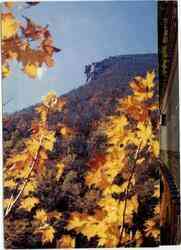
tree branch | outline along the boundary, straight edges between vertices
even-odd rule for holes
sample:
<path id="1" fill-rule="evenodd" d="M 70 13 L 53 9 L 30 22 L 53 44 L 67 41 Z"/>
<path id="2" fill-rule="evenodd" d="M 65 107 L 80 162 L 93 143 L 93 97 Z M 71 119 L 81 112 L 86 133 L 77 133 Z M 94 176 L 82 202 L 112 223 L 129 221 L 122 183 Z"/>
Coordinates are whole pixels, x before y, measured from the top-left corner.
<path id="1" fill-rule="evenodd" d="M 131 183 L 131 181 L 133 177 L 135 171 L 136 165 L 136 161 L 138 157 L 139 152 L 141 147 L 142 141 L 141 142 L 135 154 L 134 160 L 134 164 L 130 175 L 128 180 L 128 184 L 126 188 L 125 196 L 125 200 L 123 214 L 123 220 L 120 236 L 120 243 L 121 243 L 124 231 L 125 221 L 126 212 L 127 204 L 127 198 L 129 190 Z"/>
<path id="2" fill-rule="evenodd" d="M 23 185 L 21 189 L 18 193 L 15 199 L 13 201 L 13 195 L 11 195 L 10 201 L 5 213 L 5 217 L 7 217 L 19 199 L 22 195 L 25 188 L 28 182 L 30 177 L 33 170 L 36 165 L 39 155 L 41 148 L 41 146 L 43 138 L 44 137 L 40 138 L 40 145 L 35 156 L 33 160 L 29 171 L 26 178 L 25 179 Z"/>

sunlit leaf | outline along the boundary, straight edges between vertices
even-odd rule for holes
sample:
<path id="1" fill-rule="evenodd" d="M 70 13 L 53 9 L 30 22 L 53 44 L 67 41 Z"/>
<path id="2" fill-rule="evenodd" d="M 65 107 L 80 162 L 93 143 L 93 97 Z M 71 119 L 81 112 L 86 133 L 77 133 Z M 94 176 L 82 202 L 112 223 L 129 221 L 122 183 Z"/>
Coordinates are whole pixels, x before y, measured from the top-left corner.
<path id="1" fill-rule="evenodd" d="M 75 239 L 73 238 L 69 235 L 62 235 L 62 236 L 57 242 L 57 248 L 75 248 Z"/>
<path id="2" fill-rule="evenodd" d="M 19 24 L 13 14 L 9 12 L 10 13 L 2 13 L 1 16 L 2 35 L 2 39 L 7 39 L 13 36 L 17 33 L 19 26 Z"/>
<path id="3" fill-rule="evenodd" d="M 23 192 L 24 196 L 28 196 L 30 193 L 35 191 L 37 187 L 37 183 L 33 180 L 30 180 L 26 185 Z"/>
<path id="4" fill-rule="evenodd" d="M 4 181 L 4 187 L 7 187 L 11 189 L 15 188 L 17 184 L 16 183 L 16 182 L 11 179 L 12 180 L 8 180 Z"/>
<path id="5" fill-rule="evenodd" d="M 148 125 L 139 122 L 137 126 L 138 130 L 137 134 L 138 138 L 140 138 L 141 143 L 142 141 L 142 146 L 144 147 L 149 142 L 153 136 L 151 124 L 146 124 Z"/>
<path id="6" fill-rule="evenodd" d="M 152 150 L 155 157 L 158 157 L 160 153 L 160 144 L 158 140 L 153 140 L 151 146 L 152 146 Z"/>
<path id="7" fill-rule="evenodd" d="M 30 138 L 32 139 L 28 139 L 25 143 L 28 151 L 31 155 L 33 158 L 37 153 L 38 151 L 40 146 L 40 142 L 34 138 Z"/>
<path id="8" fill-rule="evenodd" d="M 48 113 L 47 107 L 43 106 L 45 105 L 41 105 L 37 107 L 36 106 L 36 111 L 40 114 L 41 122 L 44 123 L 46 122 Z"/>
<path id="9" fill-rule="evenodd" d="M 54 238 L 55 230 L 52 226 L 48 225 L 48 226 L 40 230 L 41 234 L 41 239 L 43 244 L 47 243 L 48 242 L 52 242 Z"/>
<path id="10" fill-rule="evenodd" d="M 154 86 L 154 82 L 153 82 L 155 78 L 155 72 L 153 71 L 151 72 L 147 72 L 146 79 L 147 80 L 143 81 L 144 86 L 149 89 L 152 89 Z"/>
<path id="11" fill-rule="evenodd" d="M 43 146 L 46 150 L 50 150 L 50 152 L 53 148 L 55 140 L 55 133 L 54 131 L 50 131 L 48 132 L 47 132 L 43 139 L 42 146 L 43 144 Z"/>
<path id="12" fill-rule="evenodd" d="M 35 215 L 34 218 L 40 222 L 42 224 L 46 222 L 48 218 L 47 213 L 44 211 L 46 210 L 40 209 L 38 210 L 37 210 Z"/>
<path id="13" fill-rule="evenodd" d="M 49 93 L 41 99 L 43 99 L 43 104 L 49 108 L 50 107 L 52 107 L 56 105 L 58 100 L 56 93 L 53 91 L 49 91 L 51 92 L 47 92 Z"/>
<path id="14" fill-rule="evenodd" d="M 8 77 L 11 73 L 10 67 L 7 65 L 2 65 L 2 77 L 4 78 Z"/>
<path id="15" fill-rule="evenodd" d="M 17 154 L 12 156 L 11 158 L 7 159 L 7 160 L 6 164 L 9 165 L 10 165 L 20 162 L 25 162 L 28 158 L 28 154 L 24 153 L 26 154 Z"/>
<path id="16" fill-rule="evenodd" d="M 24 68 L 25 69 L 23 69 L 26 74 L 31 78 L 35 79 L 37 77 L 38 73 L 38 66 L 36 64 L 28 63 L 27 63 Z"/>
<path id="17" fill-rule="evenodd" d="M 107 179 L 105 174 L 104 174 L 102 169 L 97 169 L 96 171 L 92 171 L 88 172 L 88 173 L 85 178 L 86 182 L 86 183 L 88 186 L 95 185 L 95 186 L 100 188 L 103 189 L 109 185 L 109 183 Z"/>
<path id="18" fill-rule="evenodd" d="M 39 199 L 35 197 L 30 197 L 26 198 L 21 201 L 20 208 L 21 208 L 29 212 L 31 211 L 33 207 L 34 207 L 39 203 Z"/>
<path id="19" fill-rule="evenodd" d="M 150 236 L 154 237 L 156 240 L 160 240 L 160 230 L 158 222 L 159 224 L 159 220 L 158 220 L 154 218 L 152 219 L 150 219 L 146 221 L 144 225 L 145 227 L 145 234 L 147 237 Z"/>

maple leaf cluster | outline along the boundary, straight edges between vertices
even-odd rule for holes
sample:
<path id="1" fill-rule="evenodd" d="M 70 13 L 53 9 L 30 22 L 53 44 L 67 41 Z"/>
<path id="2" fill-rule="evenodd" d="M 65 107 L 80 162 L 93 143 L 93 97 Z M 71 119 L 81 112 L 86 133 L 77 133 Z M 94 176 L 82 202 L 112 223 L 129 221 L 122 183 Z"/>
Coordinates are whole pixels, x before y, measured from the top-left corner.
<path id="1" fill-rule="evenodd" d="M 145 222 L 142 233 L 137 225 L 132 229 L 134 219 L 134 215 L 138 213 L 140 202 L 140 193 L 134 191 L 139 189 L 138 177 L 137 172 L 152 162 L 159 157 L 158 127 L 153 127 L 151 119 L 151 112 L 158 111 L 158 105 L 153 102 L 154 92 L 154 85 L 155 72 L 148 72 L 145 78 L 141 77 L 136 77 L 130 84 L 133 94 L 120 100 L 117 111 L 121 113 L 108 117 L 99 125 L 98 129 L 101 133 L 105 133 L 107 137 L 107 142 L 108 146 L 106 151 L 103 155 L 98 154 L 88 161 L 89 170 L 85 178 L 86 184 L 91 188 L 93 186 L 102 190 L 102 196 L 98 203 L 99 210 L 96 210 L 95 214 L 91 216 L 87 214 L 81 214 L 73 213 L 67 228 L 83 234 L 89 239 L 98 236 L 98 246 L 105 247 L 130 246 L 139 246 L 143 244 L 144 239 L 144 235 L 153 237 L 159 243 L 159 223 L 154 222 L 156 217 L 159 222 L 159 206 L 157 206 L 154 217 Z M 120 174 L 122 177 L 122 182 L 117 184 L 115 180 Z M 152 196 L 159 200 L 159 194 L 153 192 Z M 152 181 L 152 188 L 157 185 L 158 180 Z M 154 104 L 148 104 L 151 99 Z"/>
<path id="2" fill-rule="evenodd" d="M 17 154 L 12 153 L 5 163 L 5 173 L 4 175 L 5 179 L 4 186 L 7 191 L 5 201 L 4 199 L 5 218 L 10 216 L 14 209 L 18 207 L 18 211 L 31 213 L 36 207 L 37 209 L 34 216 L 33 225 L 34 230 L 32 234 L 40 236 L 42 244 L 53 241 L 55 230 L 51 224 L 52 219 L 58 219 L 61 217 L 61 213 L 54 211 L 48 212 L 41 208 L 38 209 L 41 203 L 40 198 L 36 195 L 38 186 L 40 181 L 46 174 L 46 162 L 48 159 L 48 152 L 53 150 L 54 144 L 56 139 L 55 136 L 55 132 L 49 129 L 47 123 L 48 115 L 51 111 L 51 109 L 55 109 L 61 110 L 65 102 L 59 100 L 54 92 L 49 92 L 47 96 L 43 98 L 42 104 L 37 107 L 37 111 L 39 114 L 39 122 L 33 121 L 31 129 L 32 133 L 32 136 L 24 141 L 25 147 L 23 151 Z M 56 167 L 57 171 L 56 177 L 58 180 L 63 171 L 64 165 L 59 162 Z M 67 240 L 63 238 L 63 243 Z"/>
<path id="3" fill-rule="evenodd" d="M 1 38 L 2 42 L 2 75 L 4 79 L 9 76 L 11 72 L 10 65 L 11 65 L 11 61 L 15 60 L 21 64 L 22 70 L 25 74 L 34 79 L 39 75 L 42 69 L 43 64 L 51 68 L 54 64 L 53 54 L 58 52 L 61 50 L 53 46 L 55 45 L 51 34 L 47 26 L 43 27 L 35 23 L 30 19 L 24 16 L 25 22 L 16 19 L 15 15 L 13 13 L 13 2 L 12 5 L 5 3 L 5 11 L 1 14 L 2 30 Z"/>
<path id="4" fill-rule="evenodd" d="M 93 150 L 86 156 L 86 147 L 82 151 L 76 143 L 82 136 L 64 124 L 57 121 L 56 131 L 49 127 L 48 120 L 53 111 L 63 112 L 66 102 L 63 98 L 58 98 L 54 92 L 49 92 L 47 96 L 43 98 L 42 103 L 36 109 L 39 116 L 32 121 L 30 138 L 24 139 L 24 149 L 19 153 L 12 151 L 5 162 L 5 181 L 4 185 L 6 192 L 4 203 L 8 232 L 12 231 L 9 223 L 12 219 L 14 213 L 25 216 L 31 215 L 31 224 L 29 233 L 36 243 L 46 247 L 73 248 L 77 246 L 79 236 L 84 237 L 86 242 L 93 242 L 94 247 L 142 246 L 147 238 L 158 244 L 160 235 L 159 222 L 159 201 L 160 197 L 159 186 L 159 178 L 149 177 L 148 171 L 156 171 L 159 152 L 158 132 L 159 126 L 152 123 L 152 115 L 158 112 L 158 106 L 155 102 L 154 95 L 154 72 L 148 72 L 146 77 L 137 77 L 129 84 L 133 94 L 122 98 L 119 102 L 115 113 L 101 120 L 96 127 L 94 133 L 105 135 L 106 145 L 103 150 Z M 50 161 L 50 157 L 59 136 L 67 147 L 67 151 L 65 155 L 60 154 Z M 141 208 L 153 202 L 148 215 L 143 214 Z M 144 114 L 137 111 L 141 104 L 144 109 Z M 75 166 L 72 170 L 71 166 Z"/>

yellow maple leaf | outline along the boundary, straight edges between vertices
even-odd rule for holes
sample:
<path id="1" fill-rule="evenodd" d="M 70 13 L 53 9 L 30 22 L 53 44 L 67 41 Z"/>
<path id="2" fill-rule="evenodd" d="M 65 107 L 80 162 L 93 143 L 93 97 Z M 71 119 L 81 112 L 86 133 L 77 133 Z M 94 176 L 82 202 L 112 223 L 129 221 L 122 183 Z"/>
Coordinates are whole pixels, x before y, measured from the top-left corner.
<path id="1" fill-rule="evenodd" d="M 103 189 L 106 188 L 109 184 L 106 174 L 105 174 L 103 169 L 100 168 L 95 171 L 89 171 L 85 178 L 86 183 L 88 186 L 95 185 L 95 186 L 101 188 L 99 189 Z"/>
<path id="2" fill-rule="evenodd" d="M 151 124 L 146 124 L 139 122 L 137 126 L 138 130 L 137 135 L 139 139 L 140 137 L 141 146 L 142 148 L 146 146 L 149 141 L 150 141 L 153 136 Z"/>
<path id="3" fill-rule="evenodd" d="M 125 127 L 128 123 L 126 116 L 122 115 L 123 116 L 118 116 L 110 117 L 110 123 L 109 121 L 108 126 L 106 130 L 107 131 L 105 131 L 108 137 L 108 138 L 112 138 L 114 135 L 114 137 L 120 135 L 124 132 Z"/>
<path id="4" fill-rule="evenodd" d="M 23 195 L 25 196 L 27 196 L 31 193 L 29 192 L 34 192 L 36 190 L 37 184 L 34 180 L 30 180 L 26 185 L 26 187 L 24 188 Z"/>
<path id="5" fill-rule="evenodd" d="M 148 106 L 148 105 L 143 102 L 145 97 L 145 93 L 141 93 L 141 97 L 140 97 L 136 95 L 128 96 L 124 98 L 119 102 L 118 111 L 121 111 L 125 113 L 129 116 L 133 118 L 135 120 L 140 121 L 144 121 L 148 119 L 149 113 L 148 111 L 150 106 L 150 110 L 155 107 L 151 107 L 151 105 Z M 147 92 L 146 94 L 146 99 L 147 97 Z"/>
<path id="6" fill-rule="evenodd" d="M 51 225 L 48 225 L 48 226 L 41 230 L 41 239 L 43 244 L 44 244 L 48 242 L 52 242 L 54 238 L 55 230 Z"/>
<path id="7" fill-rule="evenodd" d="M 153 81 L 155 77 L 155 73 L 153 72 L 148 72 L 145 78 L 140 77 L 136 77 L 130 84 L 131 89 L 132 88 L 134 95 L 134 96 L 137 100 L 141 102 L 149 99 L 153 97 L 153 90 L 152 90 L 154 86 L 154 82 Z"/>
<path id="8" fill-rule="evenodd" d="M 33 158 L 37 153 L 38 151 L 40 146 L 40 142 L 37 140 L 33 138 L 28 139 L 25 143 L 26 145 L 26 147 L 28 151 L 31 155 Z"/>
<path id="9" fill-rule="evenodd" d="M 102 221 L 102 223 L 97 221 L 96 223 L 90 223 L 92 224 L 87 223 L 81 230 L 82 233 L 87 236 L 88 240 L 89 240 L 93 237 L 97 235 L 99 237 L 103 238 L 107 237 L 105 230 L 105 225 Z"/>
<path id="10" fill-rule="evenodd" d="M 21 201 L 20 208 L 21 208 L 29 212 L 31 211 L 33 207 L 34 207 L 39 203 L 39 199 L 35 197 L 30 197 L 26 198 Z"/>
<path id="11" fill-rule="evenodd" d="M 117 230 L 117 233 L 113 232 L 111 232 L 113 230 L 110 230 L 110 233 L 109 231 L 109 227 L 107 231 L 106 229 L 105 235 L 103 238 L 102 235 L 99 234 L 98 245 L 99 247 L 103 247 L 110 248 L 117 247 L 117 246 L 119 242 L 119 236 L 118 234 L 119 230 Z M 113 226 L 110 226 L 110 228 L 113 228 Z"/>
<path id="12" fill-rule="evenodd" d="M 80 233 L 80 232 L 84 235 L 89 239 L 95 236 L 97 236 L 102 239 L 103 238 L 107 238 L 107 226 L 104 222 L 103 220 L 97 219 L 100 217 L 94 216 L 89 215 L 85 213 L 72 212 L 68 225 L 65 227 L 70 230 L 73 229 L 78 233 Z"/>
<path id="13" fill-rule="evenodd" d="M 135 98 L 139 101 L 141 101 L 139 102 L 145 101 L 152 98 L 154 93 L 153 92 L 153 91 L 140 92 L 134 91 Z"/>
<path id="14" fill-rule="evenodd" d="M 148 105 L 148 109 L 152 111 L 160 109 L 159 108 L 159 104 L 158 103 L 155 103 Z"/>
<path id="15" fill-rule="evenodd" d="M 47 111 L 48 111 L 47 107 L 43 105 L 41 105 L 37 107 L 36 110 L 40 115 L 41 122 L 44 124 L 46 122 L 48 113 Z"/>
<path id="16" fill-rule="evenodd" d="M 47 150 L 52 151 L 54 145 L 55 139 L 56 141 L 55 136 L 55 132 L 53 131 L 47 131 L 47 132 L 43 139 L 42 146 Z"/>
<path id="17" fill-rule="evenodd" d="M 2 77 L 5 78 L 9 76 L 11 72 L 10 69 L 9 65 L 3 65 L 2 68 Z"/>
<path id="18" fill-rule="evenodd" d="M 43 104 L 48 108 L 53 107 L 57 104 L 58 99 L 56 93 L 53 91 L 49 91 L 47 95 L 42 97 Z"/>
<path id="19" fill-rule="evenodd" d="M 119 226 L 115 222 L 111 220 L 111 216 L 114 214 L 112 209 L 110 217 L 106 216 L 107 213 L 105 213 L 101 210 L 99 210 L 99 214 L 101 211 L 101 217 L 96 214 L 94 215 L 89 215 L 84 213 L 80 213 L 76 212 L 72 213 L 68 224 L 66 228 L 70 230 L 73 229 L 78 233 L 80 233 L 80 232 L 88 238 L 89 241 L 92 237 L 98 236 L 98 246 L 106 246 L 108 247 L 117 246 L 117 245 L 119 241 Z M 117 219 L 120 215 L 116 209 L 115 214 L 118 213 L 117 217 Z M 111 201 L 109 204 L 112 204 L 112 199 Z M 119 209 L 119 204 L 118 207 Z M 108 209 L 111 207 L 107 208 Z"/>
<path id="20" fill-rule="evenodd" d="M 105 196 L 107 197 L 101 199 L 98 203 L 99 206 L 106 212 L 107 212 L 107 214 L 106 219 L 105 219 L 107 223 L 118 223 L 119 218 L 120 219 L 122 220 L 122 214 L 120 214 L 121 210 L 120 211 L 120 206 L 119 201 L 115 200 L 110 194 L 109 196 Z"/>
<path id="21" fill-rule="evenodd" d="M 122 143 L 126 145 L 130 144 L 134 144 L 139 147 L 140 146 L 140 142 L 141 142 L 139 137 L 138 137 L 136 133 L 129 131 L 127 131 L 127 133 L 122 141 Z"/>
<path id="22" fill-rule="evenodd" d="M 25 162 L 28 158 L 28 154 L 24 153 L 20 154 L 12 155 L 12 157 L 8 159 L 7 159 L 6 163 L 7 165 L 11 165 L 19 162 Z"/>
<path id="23" fill-rule="evenodd" d="M 83 227 L 87 222 L 78 212 L 74 212 L 72 213 L 67 226 L 65 227 L 69 230 L 76 229 L 79 229 Z"/>
<path id="24" fill-rule="evenodd" d="M 2 39 L 7 39 L 13 36 L 17 33 L 19 26 L 19 24 L 16 19 L 12 13 L 2 13 L 1 16 L 1 20 L 2 34 L 1 32 L 2 36 Z"/>
<path id="25" fill-rule="evenodd" d="M 147 237 L 150 236 L 154 237 L 157 240 L 161 239 L 160 238 L 160 229 L 158 225 L 159 225 L 159 217 L 156 217 L 156 216 L 146 221 L 144 225 L 145 227 L 144 232 L 145 230 L 145 234 Z"/>
<path id="26" fill-rule="evenodd" d="M 124 160 L 125 156 L 123 150 L 118 146 L 114 147 L 113 147 L 109 154 L 108 153 L 106 157 L 107 161 L 104 165 L 104 168 L 103 173 L 108 183 L 112 183 L 117 174 L 119 174 L 119 173 L 124 166 Z"/>
<path id="27" fill-rule="evenodd" d="M 27 63 L 24 68 L 23 70 L 29 77 L 34 79 L 35 78 L 37 77 L 38 73 L 38 66 L 36 64 L 28 63 Z"/>
<path id="28" fill-rule="evenodd" d="M 12 180 L 6 180 L 4 183 L 4 187 L 7 187 L 11 189 L 15 188 L 17 184 L 16 183 L 15 181 L 11 179 Z"/>
<path id="29" fill-rule="evenodd" d="M 160 144 L 158 140 L 152 140 L 151 144 L 153 153 L 155 157 L 158 157 L 160 153 Z"/>
<path id="30" fill-rule="evenodd" d="M 119 194 L 120 193 L 124 192 L 126 189 L 128 184 L 129 183 L 125 182 L 120 186 L 119 186 L 115 184 L 113 184 L 109 186 L 103 191 L 103 195 L 109 195 L 115 193 Z"/>
<path id="31" fill-rule="evenodd" d="M 28 175 L 30 170 L 30 166 L 24 165 L 25 166 L 18 171 L 11 171 L 15 173 L 15 176 L 14 174 L 15 178 L 26 178 Z"/>
<path id="32" fill-rule="evenodd" d="M 155 72 L 153 71 L 151 72 L 147 72 L 146 78 L 143 82 L 144 86 L 149 89 L 152 89 L 154 86 L 154 82 L 153 81 L 155 78 Z"/>
<path id="33" fill-rule="evenodd" d="M 57 242 L 57 243 L 56 247 L 59 248 L 75 248 L 75 239 L 73 238 L 69 235 L 62 235 L 62 236 Z"/>
<path id="34" fill-rule="evenodd" d="M 46 210 L 40 209 L 38 210 L 37 210 L 35 215 L 34 218 L 40 222 L 42 224 L 46 222 L 48 218 L 47 213 L 44 211 Z"/>

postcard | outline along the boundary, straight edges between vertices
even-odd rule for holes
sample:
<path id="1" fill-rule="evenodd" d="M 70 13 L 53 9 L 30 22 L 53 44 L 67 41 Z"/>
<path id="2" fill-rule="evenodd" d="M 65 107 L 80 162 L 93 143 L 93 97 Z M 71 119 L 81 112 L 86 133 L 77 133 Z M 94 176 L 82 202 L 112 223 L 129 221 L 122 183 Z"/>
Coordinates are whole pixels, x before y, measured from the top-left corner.
<path id="1" fill-rule="evenodd" d="M 179 112 L 178 45 L 178 24 L 177 1 L 82 1 L 78 2 L 60 1 L 36 1 L 18 2 L 2 2 L 1 25 L 1 38 L 3 113 L 3 205 L 4 249 L 11 249 L 117 248 L 122 247 L 156 247 L 162 245 L 176 245 L 180 243 L 180 208 L 179 197 L 180 189 Z"/>

